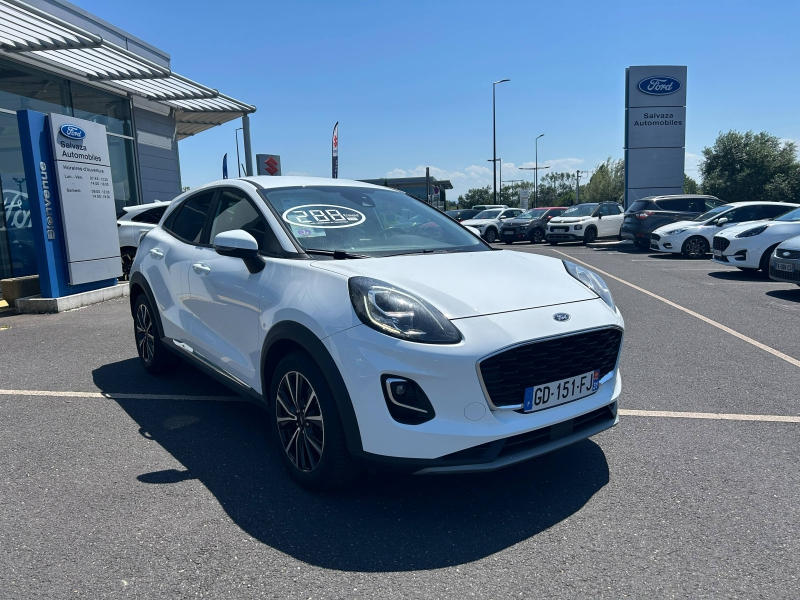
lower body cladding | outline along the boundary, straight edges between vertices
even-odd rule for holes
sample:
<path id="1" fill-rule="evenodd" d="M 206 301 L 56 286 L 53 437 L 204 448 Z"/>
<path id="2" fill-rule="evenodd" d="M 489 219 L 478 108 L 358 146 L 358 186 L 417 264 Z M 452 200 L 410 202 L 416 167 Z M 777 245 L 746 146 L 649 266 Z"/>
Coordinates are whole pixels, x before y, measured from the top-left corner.
<path id="1" fill-rule="evenodd" d="M 391 338 L 364 326 L 357 326 L 330 336 L 323 341 L 338 367 L 349 392 L 358 424 L 365 459 L 379 466 L 419 473 L 468 472 L 493 470 L 526 460 L 588 437 L 613 426 L 617 421 L 617 400 L 621 390 L 621 379 L 617 364 L 624 322 L 618 312 L 612 312 L 601 299 L 453 320 L 463 335 L 463 341 L 453 345 L 420 344 Z M 575 350 L 583 362 L 569 378 L 602 367 L 596 391 L 587 396 L 533 412 L 524 412 L 522 407 L 526 387 L 566 379 L 561 371 L 539 377 L 539 381 L 524 381 L 520 389 L 505 397 L 502 406 L 495 406 L 485 388 L 480 363 L 485 359 L 521 347 L 528 348 L 540 343 L 563 340 L 564 351 L 575 336 L 616 335 L 611 362 L 594 366 L 591 352 Z M 391 414 L 388 381 L 406 380 L 420 392 L 436 416 L 417 425 L 400 422 Z M 553 320 L 553 313 L 567 310 L 572 318 L 566 323 Z M 511 385 L 515 377 L 513 373 L 506 376 Z"/>
<path id="2" fill-rule="evenodd" d="M 584 239 L 583 232 L 580 232 L 580 234 L 566 233 L 562 232 L 553 232 L 547 231 L 545 238 L 547 242 L 555 241 L 556 242 L 582 242 Z"/>

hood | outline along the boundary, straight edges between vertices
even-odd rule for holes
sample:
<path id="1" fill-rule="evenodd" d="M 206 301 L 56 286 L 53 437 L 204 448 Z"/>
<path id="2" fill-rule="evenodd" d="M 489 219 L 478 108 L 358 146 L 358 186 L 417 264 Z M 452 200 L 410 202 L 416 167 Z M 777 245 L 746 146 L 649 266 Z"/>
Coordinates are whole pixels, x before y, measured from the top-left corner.
<path id="1" fill-rule="evenodd" d="M 795 231 L 800 233 L 800 222 L 760 221 L 748 221 L 722 229 L 715 234 L 727 238 L 733 238 L 740 233 L 761 225 L 765 225 L 770 229 L 777 227 L 781 228 L 781 234 L 785 230 L 789 236 Z"/>
<path id="2" fill-rule="evenodd" d="M 551 223 L 577 223 L 583 221 L 587 219 L 591 219 L 593 217 L 585 216 L 583 217 L 555 217 L 548 222 Z"/>
<path id="3" fill-rule="evenodd" d="M 542 219 L 509 219 L 503 223 L 505 224 L 517 226 L 530 224 L 533 221 L 538 221 Z"/>
<path id="4" fill-rule="evenodd" d="M 800 250 L 800 235 L 790 238 L 780 243 L 778 247 L 779 250 L 791 249 L 794 250 Z"/>
<path id="5" fill-rule="evenodd" d="M 416 255 L 363 259 L 314 261 L 314 267 L 347 276 L 364 276 L 381 280 L 413 293 L 433 304 L 448 318 L 456 319 L 594 299 L 598 296 L 569 275 L 559 259 L 532 254 L 499 250 L 493 251 Z"/>
<path id="6" fill-rule="evenodd" d="M 703 224 L 699 222 L 689 221 L 677 221 L 660 227 L 655 230 L 654 229 L 654 233 L 659 232 L 664 232 L 669 231 L 680 228 L 684 228 L 695 227 Z"/>
<path id="7" fill-rule="evenodd" d="M 485 225 L 490 223 L 494 223 L 497 219 L 471 219 L 460 222 L 463 226 L 478 226 Z"/>

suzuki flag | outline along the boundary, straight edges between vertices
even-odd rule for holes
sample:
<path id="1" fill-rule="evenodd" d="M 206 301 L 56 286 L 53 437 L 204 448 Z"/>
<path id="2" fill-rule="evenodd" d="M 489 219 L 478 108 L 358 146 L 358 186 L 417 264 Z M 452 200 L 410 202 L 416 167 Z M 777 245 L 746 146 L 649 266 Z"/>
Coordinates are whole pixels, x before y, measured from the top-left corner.
<path id="1" fill-rule="evenodd" d="M 332 140 L 332 178 L 338 178 L 338 121 L 334 127 L 333 131 Z"/>
<path id="2" fill-rule="evenodd" d="M 257 171 L 257 175 L 281 176 L 281 162 L 280 155 L 262 154 L 256 154 Z"/>

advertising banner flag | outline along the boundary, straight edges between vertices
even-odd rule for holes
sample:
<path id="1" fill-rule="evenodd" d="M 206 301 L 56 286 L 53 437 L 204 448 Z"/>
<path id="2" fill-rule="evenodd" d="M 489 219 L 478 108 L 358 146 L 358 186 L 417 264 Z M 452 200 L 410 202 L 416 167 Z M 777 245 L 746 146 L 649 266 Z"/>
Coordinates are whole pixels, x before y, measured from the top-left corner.
<path id="1" fill-rule="evenodd" d="M 338 178 L 338 121 L 334 127 L 332 137 L 332 178 Z"/>
<path id="2" fill-rule="evenodd" d="M 228 176 L 227 157 L 227 153 L 225 153 L 222 163 L 222 178 L 227 180 Z"/>

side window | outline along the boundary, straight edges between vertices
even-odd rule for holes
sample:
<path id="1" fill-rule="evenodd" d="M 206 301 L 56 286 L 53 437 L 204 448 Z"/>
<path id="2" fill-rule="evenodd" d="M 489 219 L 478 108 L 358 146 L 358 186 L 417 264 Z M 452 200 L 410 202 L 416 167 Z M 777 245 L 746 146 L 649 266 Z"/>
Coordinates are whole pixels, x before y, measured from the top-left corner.
<path id="1" fill-rule="evenodd" d="M 144 211 L 131 218 L 131 221 L 141 223 L 154 224 L 158 224 L 165 212 L 167 205 L 164 205 L 156 208 Z"/>
<path id="2" fill-rule="evenodd" d="M 701 213 L 705 212 L 710 209 L 706 209 L 706 202 L 702 199 L 689 199 L 689 212 L 697 212 Z"/>
<path id="3" fill-rule="evenodd" d="M 623 208 L 619 205 L 611 205 L 612 210 L 611 213 L 613 215 L 618 215 L 623 213 Z"/>
<path id="4" fill-rule="evenodd" d="M 215 189 L 191 197 L 182 203 L 168 219 L 165 228 L 180 239 L 186 242 L 195 244 L 199 243 L 206 217 L 209 210 L 215 194 Z"/>
<path id="5" fill-rule="evenodd" d="M 657 203 L 661 210 L 683 212 L 690 212 L 690 203 L 688 199 L 668 199 L 664 200 L 659 200 Z"/>
<path id="6" fill-rule="evenodd" d="M 613 214 L 618 214 L 612 209 L 615 208 L 611 206 L 612 205 L 607 205 L 602 205 L 600 208 L 599 214 L 603 215 L 604 216 L 610 216 Z"/>
<path id="7" fill-rule="evenodd" d="M 745 206 L 730 212 L 723 216 L 731 222 L 737 223 L 761 219 L 761 207 L 757 206 Z"/>
<path id="8" fill-rule="evenodd" d="M 767 219 L 774 218 L 779 216 L 787 212 L 793 208 L 788 205 L 783 206 L 775 205 L 765 205 L 761 207 L 762 211 L 762 217 L 760 218 Z"/>
<path id="9" fill-rule="evenodd" d="M 281 253 L 281 247 L 263 216 L 255 207 L 244 192 L 233 188 L 222 189 L 212 222 L 209 240 L 212 244 L 216 235 L 228 231 L 240 229 L 252 235 L 258 243 L 259 251 L 271 253 Z"/>

